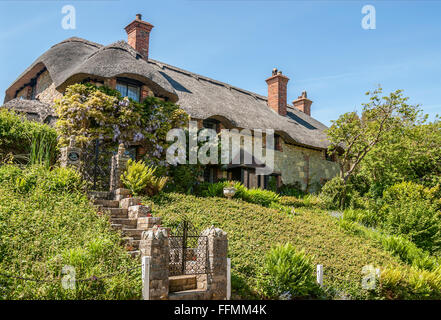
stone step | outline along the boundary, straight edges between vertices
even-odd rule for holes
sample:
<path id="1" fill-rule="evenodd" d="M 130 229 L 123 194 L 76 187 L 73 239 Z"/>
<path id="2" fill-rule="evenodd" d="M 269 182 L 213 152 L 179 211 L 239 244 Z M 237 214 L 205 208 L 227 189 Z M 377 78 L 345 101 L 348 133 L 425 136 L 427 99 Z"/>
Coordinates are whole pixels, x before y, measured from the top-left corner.
<path id="1" fill-rule="evenodd" d="M 119 202 L 115 200 L 97 199 L 96 198 L 93 202 L 93 204 L 98 206 L 103 207 L 119 208 Z"/>
<path id="2" fill-rule="evenodd" d="M 197 289 L 195 290 L 188 290 L 176 292 L 170 292 L 169 295 L 169 300 L 210 300 L 210 292 L 204 289 Z"/>
<path id="3" fill-rule="evenodd" d="M 105 200 L 110 199 L 111 195 L 111 193 L 110 192 L 102 191 L 89 191 L 88 194 L 90 199 L 100 199 Z"/>
<path id="4" fill-rule="evenodd" d="M 144 230 L 139 229 L 135 229 L 123 228 L 122 230 L 123 234 L 129 237 L 131 237 L 135 240 L 139 240 L 141 239 L 141 235 Z"/>
<path id="5" fill-rule="evenodd" d="M 132 237 L 124 237 L 123 240 L 123 244 L 126 248 L 127 250 L 131 251 L 138 250 L 139 248 L 139 246 L 140 240 L 133 239 Z"/>
<path id="6" fill-rule="evenodd" d="M 178 276 L 175 276 L 169 277 L 169 292 L 177 292 L 182 291 L 193 290 L 197 289 L 197 280 L 196 275 L 182 275 Z"/>
<path id="7" fill-rule="evenodd" d="M 120 224 L 123 225 L 123 226 L 131 229 L 132 228 L 137 228 L 137 219 L 119 218 L 111 218 L 111 222 L 116 224 Z"/>
<path id="8" fill-rule="evenodd" d="M 110 215 L 112 219 L 113 218 L 127 218 L 128 216 L 128 209 L 116 208 L 112 208 L 104 207 L 103 206 L 102 211 Z"/>
<path id="9" fill-rule="evenodd" d="M 112 223 L 111 226 L 112 228 L 117 230 L 121 230 L 123 229 L 123 225 L 121 224 Z"/>

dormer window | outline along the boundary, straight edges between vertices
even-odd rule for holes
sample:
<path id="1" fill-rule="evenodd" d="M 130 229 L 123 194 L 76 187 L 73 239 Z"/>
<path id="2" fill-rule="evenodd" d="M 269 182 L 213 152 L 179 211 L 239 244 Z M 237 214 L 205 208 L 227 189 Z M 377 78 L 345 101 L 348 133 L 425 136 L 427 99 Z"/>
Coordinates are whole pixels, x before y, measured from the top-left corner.
<path id="1" fill-rule="evenodd" d="M 139 102 L 140 100 L 141 85 L 134 81 L 120 80 L 119 78 L 117 81 L 116 88 L 121 94 L 123 97 L 127 97 L 132 99 L 135 101 Z"/>

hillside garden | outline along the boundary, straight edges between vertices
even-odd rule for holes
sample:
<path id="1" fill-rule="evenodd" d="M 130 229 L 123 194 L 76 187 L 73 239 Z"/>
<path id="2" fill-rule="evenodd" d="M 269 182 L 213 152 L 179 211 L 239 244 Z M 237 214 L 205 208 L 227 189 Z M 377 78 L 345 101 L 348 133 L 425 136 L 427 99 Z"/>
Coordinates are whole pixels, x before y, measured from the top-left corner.
<path id="1" fill-rule="evenodd" d="M 147 151 L 143 160 L 130 162 L 122 177 L 125 186 L 152 208 L 153 215 L 162 217 L 165 227 L 174 227 L 184 218 L 188 219 L 200 230 L 213 225 L 228 233 L 232 272 L 233 299 L 441 299 L 441 123 L 438 118 L 429 123 L 418 106 L 409 105 L 400 90 L 383 97 L 380 88 L 372 92 L 360 115 L 354 112 L 343 115 L 327 130 L 331 143 L 329 153 L 335 156 L 340 166 L 340 175 L 326 183 L 317 194 L 308 194 L 297 184 L 279 187 L 270 183 L 270 190 L 248 189 L 238 182 L 200 183 L 201 165 L 169 165 L 164 161 L 167 144 L 165 137 L 168 128 L 185 125 L 189 117 L 175 105 L 152 97 L 141 104 L 120 96 L 118 92 L 89 85 L 73 85 L 55 107 L 59 117 L 56 130 L 45 125 L 29 121 L 10 111 L 0 110 L 0 299 L 140 299 L 141 287 L 139 261 L 130 257 L 122 246 L 121 236 L 111 229 L 108 218 L 98 214 L 87 198 L 88 183 L 73 169 L 60 168 L 56 161 L 59 147 L 65 146 L 72 135 L 80 145 L 87 146 L 96 139 L 109 140 L 113 146 L 136 139 Z M 75 267 L 78 282 L 75 290 L 64 290 L 60 282 L 65 264 Z M 366 288 L 363 284 L 370 269 L 381 271 L 374 287 Z M 317 263 L 324 266 L 323 286 L 317 285 L 315 273 Z M 224 187 L 235 187 L 236 193 L 230 201 L 223 196 Z M 47 280 L 43 281 L 29 281 L 20 278 Z"/>

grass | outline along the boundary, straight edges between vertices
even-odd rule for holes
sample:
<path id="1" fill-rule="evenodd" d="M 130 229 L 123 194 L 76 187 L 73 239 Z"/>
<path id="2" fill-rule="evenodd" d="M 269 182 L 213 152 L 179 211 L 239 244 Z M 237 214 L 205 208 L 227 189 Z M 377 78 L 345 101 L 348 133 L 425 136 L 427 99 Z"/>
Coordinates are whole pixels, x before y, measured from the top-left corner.
<path id="1" fill-rule="evenodd" d="M 216 197 L 206 198 L 171 193 L 160 195 L 152 200 L 145 198 L 143 203 L 152 203 L 154 216 L 163 216 L 163 224 L 174 228 L 185 215 L 200 230 L 213 225 L 222 229 L 228 233 L 229 243 L 229 252 L 232 262 L 233 298 L 259 298 L 256 288 L 256 275 L 265 255 L 274 245 L 289 242 L 297 249 L 304 249 L 307 254 L 313 256 L 313 263 L 324 265 L 324 285 L 334 290 L 359 299 L 370 298 L 372 294 L 361 288 L 362 267 L 373 263 L 376 267 L 397 266 L 402 262 L 381 248 L 380 244 L 360 236 L 345 233 L 338 225 L 338 220 L 332 217 L 325 211 L 319 209 L 303 208 L 296 208 L 296 214 L 292 215 L 239 200 L 228 200 Z"/>
<path id="2" fill-rule="evenodd" d="M 121 236 L 112 230 L 107 216 L 99 216 L 84 194 L 80 191 L 81 179 L 72 170 L 56 168 L 50 171 L 40 165 L 22 169 L 16 166 L 0 166 L 0 273 L 10 275 L 36 279 L 55 280 L 51 282 L 43 282 L 27 281 L 0 276 L 0 299 L 140 299 L 141 283 L 139 261 L 132 259 L 121 245 Z M 67 265 L 74 266 L 76 273 L 76 279 L 85 279 L 95 276 L 99 278 L 135 267 L 133 271 L 120 273 L 114 276 L 94 281 L 76 282 L 76 290 L 63 289 L 59 278 L 63 277 L 62 268 Z"/>

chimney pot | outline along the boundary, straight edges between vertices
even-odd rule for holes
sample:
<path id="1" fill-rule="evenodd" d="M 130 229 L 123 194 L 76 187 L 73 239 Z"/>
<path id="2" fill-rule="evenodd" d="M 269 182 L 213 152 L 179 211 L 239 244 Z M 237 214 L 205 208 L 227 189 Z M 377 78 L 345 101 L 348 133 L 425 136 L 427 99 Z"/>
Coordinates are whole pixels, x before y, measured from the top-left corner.
<path id="1" fill-rule="evenodd" d="M 140 13 L 136 14 L 136 20 L 142 20 L 142 14 L 138 14 Z"/>
<path id="2" fill-rule="evenodd" d="M 272 76 L 266 80 L 268 87 L 268 106 L 279 114 L 283 116 L 287 116 L 287 85 L 289 78 L 283 75 L 281 71 L 276 68 L 272 69 Z"/>

